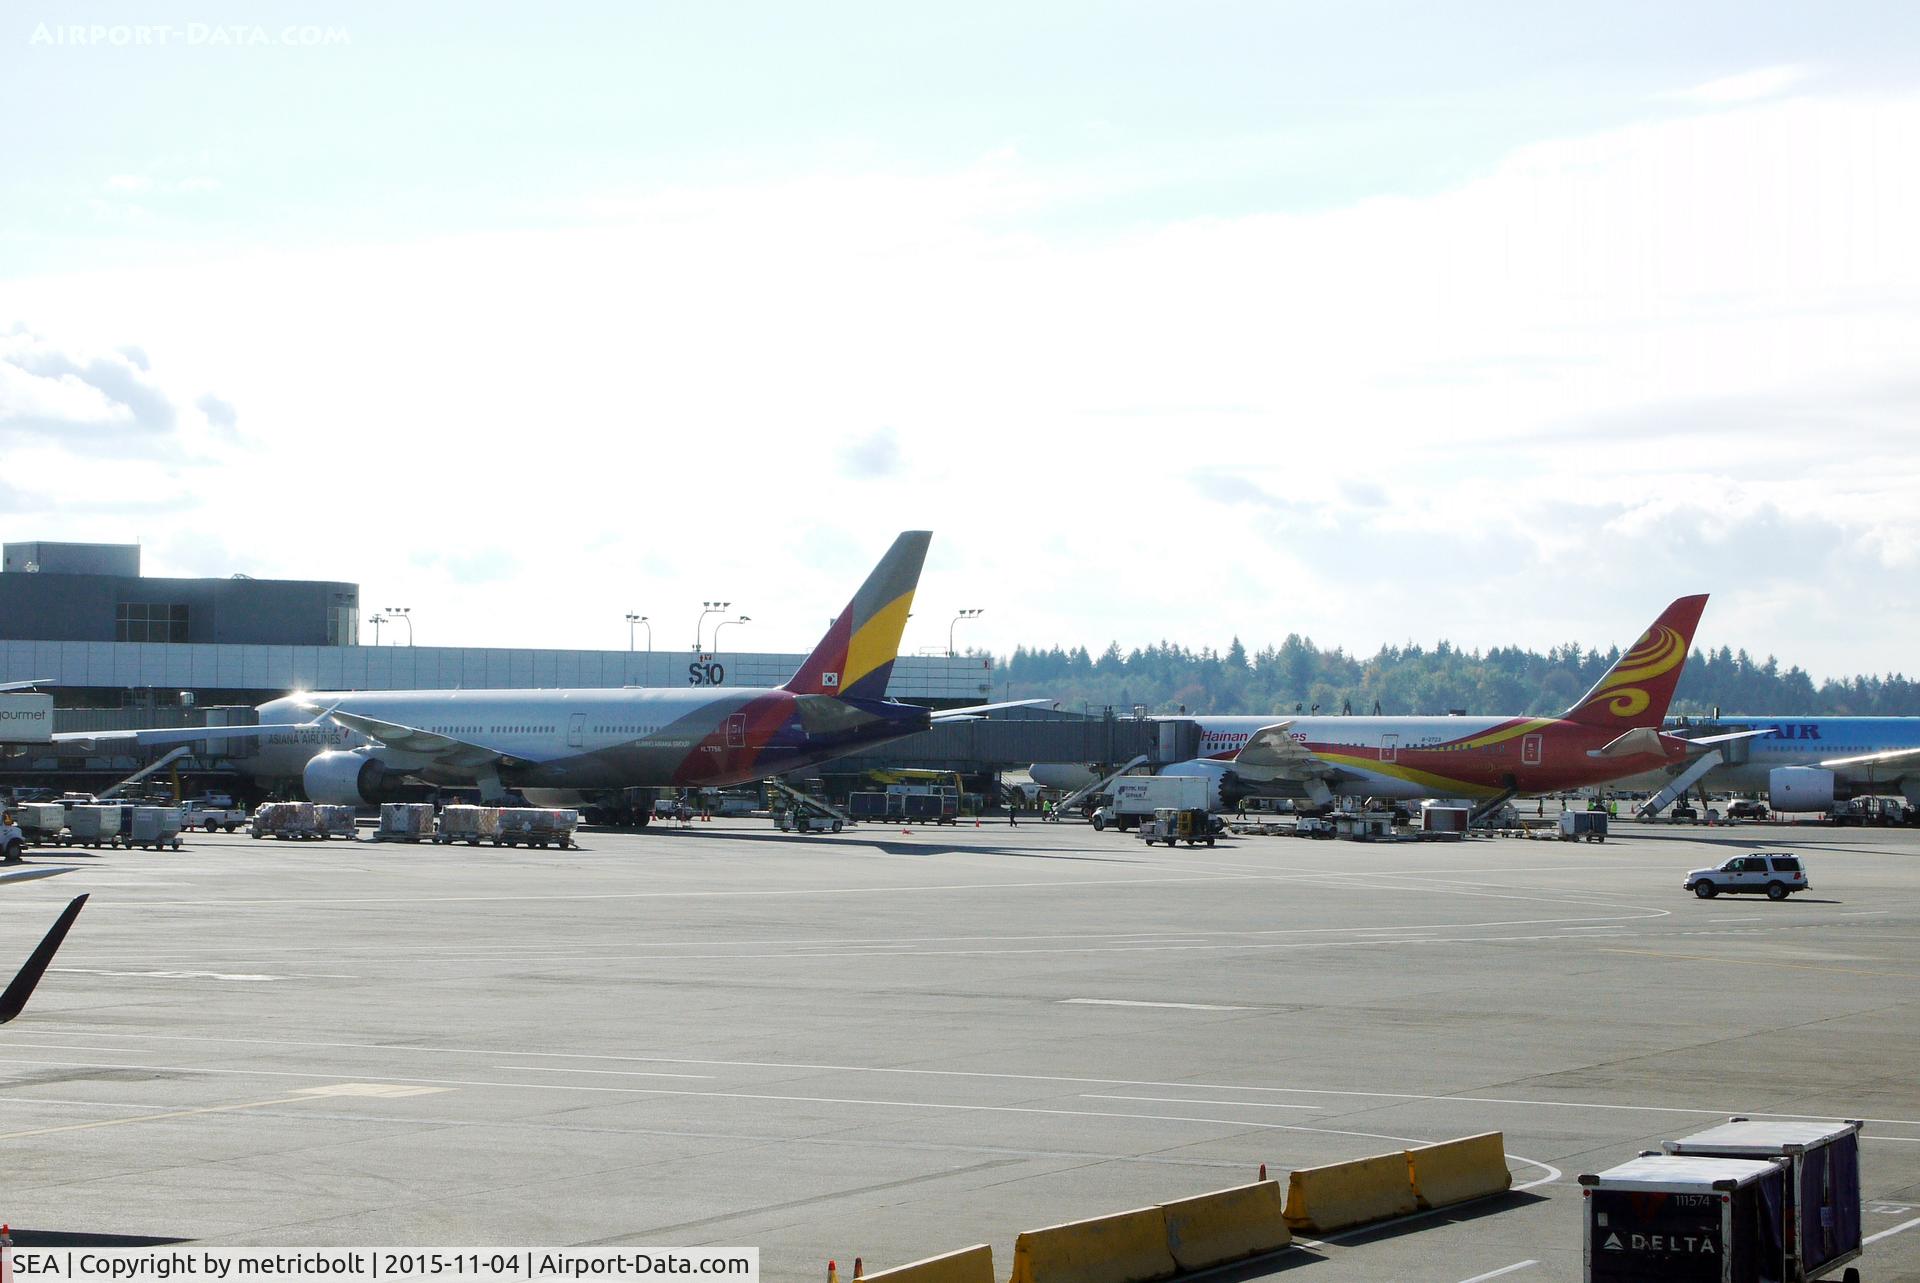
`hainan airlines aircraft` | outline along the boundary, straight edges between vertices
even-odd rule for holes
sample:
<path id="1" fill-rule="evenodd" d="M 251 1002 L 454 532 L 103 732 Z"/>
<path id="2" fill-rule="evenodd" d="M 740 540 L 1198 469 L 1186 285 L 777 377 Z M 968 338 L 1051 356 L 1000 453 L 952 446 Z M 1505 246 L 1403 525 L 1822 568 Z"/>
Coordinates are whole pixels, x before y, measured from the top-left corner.
<path id="1" fill-rule="evenodd" d="M 1487 799 L 1489 805 L 1518 794 L 1539 794 L 1598 784 L 1652 770 L 1739 735 L 1690 740 L 1662 733 L 1661 726 L 1707 598 L 1701 595 L 1678 598 L 1576 704 L 1558 717 L 1302 717 L 1194 716 L 1200 730 L 1199 758 L 1162 767 L 1161 774 L 1206 776 L 1214 781 L 1215 804 L 1228 808 L 1244 796 L 1281 796 L 1327 806 L 1336 796 L 1404 800 L 1440 797 Z"/>
<path id="2" fill-rule="evenodd" d="M 256 775 L 300 777 L 310 801 L 362 805 L 381 801 L 392 785 L 411 778 L 444 786 L 476 787 L 489 799 L 516 788 L 534 805 L 584 806 L 616 820 L 646 821 L 647 807 L 635 811 L 628 788 L 723 787 L 773 776 L 925 731 L 932 723 L 972 717 L 1007 704 L 935 711 L 886 699 L 886 688 L 930 540 L 930 531 L 903 532 L 794 676 L 780 688 L 643 688 L 299 693 L 259 706 L 265 734 L 259 757 L 247 764 Z"/>

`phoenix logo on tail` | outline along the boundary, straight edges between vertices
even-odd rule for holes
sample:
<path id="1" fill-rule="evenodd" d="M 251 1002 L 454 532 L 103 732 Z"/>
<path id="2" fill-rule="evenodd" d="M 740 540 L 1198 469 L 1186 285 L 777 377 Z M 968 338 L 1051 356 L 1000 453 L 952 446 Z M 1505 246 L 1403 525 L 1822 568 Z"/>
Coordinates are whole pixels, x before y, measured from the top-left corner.
<path id="1" fill-rule="evenodd" d="M 1709 598 L 1703 594 L 1676 599 L 1624 655 L 1596 683 L 1590 691 L 1563 715 L 1565 721 L 1620 730 L 1660 726 L 1675 691 L 1692 637 Z"/>

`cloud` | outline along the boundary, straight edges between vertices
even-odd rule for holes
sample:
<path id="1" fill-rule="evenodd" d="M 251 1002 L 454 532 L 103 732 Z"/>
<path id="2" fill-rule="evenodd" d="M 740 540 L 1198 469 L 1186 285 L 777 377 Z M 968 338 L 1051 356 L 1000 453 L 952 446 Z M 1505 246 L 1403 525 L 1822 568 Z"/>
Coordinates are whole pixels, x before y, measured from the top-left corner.
<path id="1" fill-rule="evenodd" d="M 866 436 L 854 440 L 841 450 L 841 470 L 843 475 L 853 479 L 866 480 L 890 478 L 902 474 L 905 465 L 897 433 L 891 428 L 882 428 Z"/>
<path id="2" fill-rule="evenodd" d="M 173 430 L 178 416 L 171 398 L 150 378 L 144 353 L 139 350 L 73 355 L 22 329 L 0 336 L 0 434 L 42 433 L 65 437 L 78 433 L 91 438 L 133 435 L 163 435 Z"/>
<path id="3" fill-rule="evenodd" d="M 1718 105 L 1750 102 L 1773 97 L 1802 82 L 1810 76 L 1810 69 L 1794 65 L 1782 65 L 1756 69 L 1712 80 L 1663 95 L 1671 99 Z"/>
<path id="4" fill-rule="evenodd" d="M 232 431 L 237 427 L 237 411 L 231 403 L 211 393 L 206 393 L 196 400 L 195 405 L 214 428 Z"/>

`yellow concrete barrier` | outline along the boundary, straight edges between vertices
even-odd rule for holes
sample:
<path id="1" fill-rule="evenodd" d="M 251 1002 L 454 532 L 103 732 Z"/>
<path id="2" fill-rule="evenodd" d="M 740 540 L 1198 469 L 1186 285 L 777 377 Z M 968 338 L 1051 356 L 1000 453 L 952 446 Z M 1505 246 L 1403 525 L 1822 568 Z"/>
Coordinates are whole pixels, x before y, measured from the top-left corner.
<path id="1" fill-rule="evenodd" d="M 1290 1172 L 1284 1217 L 1292 1230 L 1325 1233 L 1351 1226 L 1408 1214 L 1418 1210 L 1405 1151 L 1316 1168 Z"/>
<path id="2" fill-rule="evenodd" d="M 983 1244 L 942 1255 L 925 1259 L 863 1276 L 866 1283 L 984 1283 L 995 1283 L 991 1246 Z"/>
<path id="3" fill-rule="evenodd" d="M 1269 1180 L 1162 1204 L 1168 1246 L 1174 1260 L 1182 1271 L 1198 1270 L 1287 1247 L 1293 1238 L 1284 1217 L 1280 1185 Z"/>
<path id="4" fill-rule="evenodd" d="M 1511 1176 L 1506 1163 L 1503 1132 L 1493 1132 L 1406 1150 L 1412 1185 L 1420 1208 L 1438 1208 L 1503 1192 L 1511 1188 Z"/>
<path id="5" fill-rule="evenodd" d="M 1016 1239 L 1011 1283 L 1138 1283 L 1172 1277 L 1179 1269 L 1169 1249 L 1163 1209 L 1156 1206 L 1021 1233 Z"/>

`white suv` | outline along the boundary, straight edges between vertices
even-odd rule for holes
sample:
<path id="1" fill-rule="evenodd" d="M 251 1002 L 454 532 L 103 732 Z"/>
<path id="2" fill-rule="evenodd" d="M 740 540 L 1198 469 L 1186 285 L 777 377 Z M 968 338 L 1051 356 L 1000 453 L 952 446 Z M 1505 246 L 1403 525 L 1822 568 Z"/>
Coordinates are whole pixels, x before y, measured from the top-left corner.
<path id="1" fill-rule="evenodd" d="M 1721 892 L 1736 893 L 1764 893 L 1771 900 L 1782 900 L 1792 893 L 1808 889 L 1810 885 L 1798 856 L 1783 854 L 1754 853 L 1731 858 L 1716 868 L 1694 870 L 1687 874 L 1683 886 L 1702 898 L 1711 898 Z"/>

